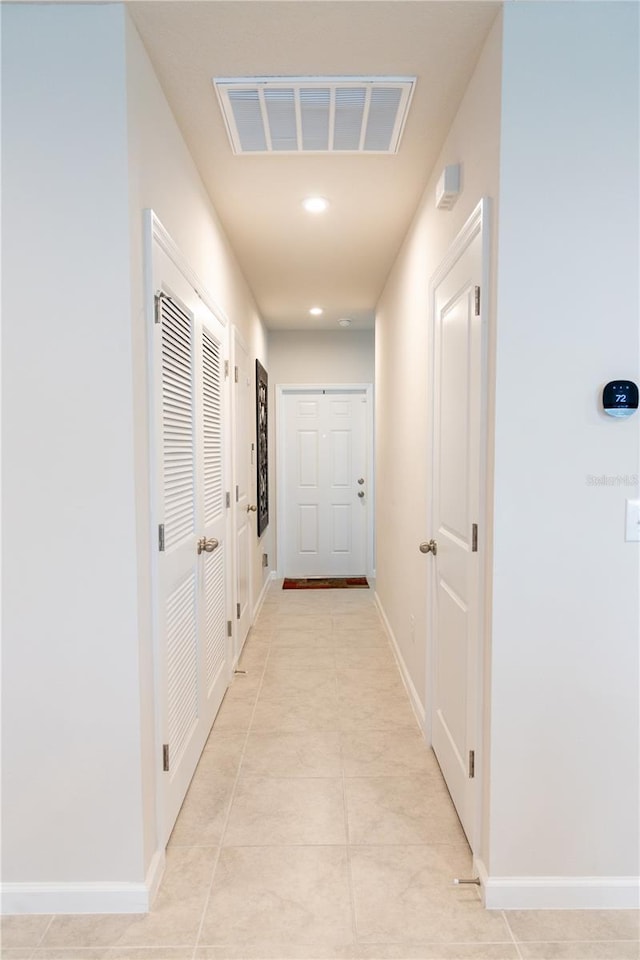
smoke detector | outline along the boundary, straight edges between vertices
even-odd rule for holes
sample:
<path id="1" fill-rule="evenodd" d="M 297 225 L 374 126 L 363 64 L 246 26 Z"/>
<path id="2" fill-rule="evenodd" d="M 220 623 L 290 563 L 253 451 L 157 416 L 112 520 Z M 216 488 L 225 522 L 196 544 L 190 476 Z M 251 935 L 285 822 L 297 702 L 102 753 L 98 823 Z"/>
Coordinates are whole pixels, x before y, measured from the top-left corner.
<path id="1" fill-rule="evenodd" d="M 456 202 L 460 191 L 460 164 L 453 164 L 445 167 L 436 187 L 436 208 L 441 209 L 448 210 L 452 209 Z"/>

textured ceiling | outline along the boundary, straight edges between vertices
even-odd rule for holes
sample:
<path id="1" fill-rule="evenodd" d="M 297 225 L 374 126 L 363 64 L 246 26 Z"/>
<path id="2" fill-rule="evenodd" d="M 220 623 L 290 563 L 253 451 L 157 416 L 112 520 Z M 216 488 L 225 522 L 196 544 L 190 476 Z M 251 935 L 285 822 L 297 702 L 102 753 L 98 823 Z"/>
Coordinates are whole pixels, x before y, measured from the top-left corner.
<path id="1" fill-rule="evenodd" d="M 273 329 L 335 329 L 338 317 L 353 317 L 352 330 L 372 325 L 374 308 L 500 4 L 491 0 L 452 2 L 444 0 L 216 0 L 143 2 L 127 4 L 187 143 L 267 325 Z M 234 156 L 211 80 L 214 76 L 319 76 L 388 75 L 417 76 L 417 84 L 398 155 L 302 155 Z M 301 208 L 302 198 L 315 193 L 331 200 L 329 212 L 312 217 Z M 326 311 L 321 318 L 309 318 L 308 309 L 318 303 Z"/>

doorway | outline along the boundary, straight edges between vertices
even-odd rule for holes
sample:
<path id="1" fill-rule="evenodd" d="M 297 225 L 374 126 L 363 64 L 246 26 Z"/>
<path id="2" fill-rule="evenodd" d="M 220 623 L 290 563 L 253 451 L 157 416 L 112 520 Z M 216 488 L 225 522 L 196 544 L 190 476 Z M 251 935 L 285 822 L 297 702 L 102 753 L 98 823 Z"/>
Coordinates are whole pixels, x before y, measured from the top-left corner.
<path id="1" fill-rule="evenodd" d="M 373 533 L 372 388 L 370 384 L 352 385 L 281 386 L 277 387 L 278 513 L 278 570 L 281 577 L 360 576 L 373 574 Z"/>
<path id="2" fill-rule="evenodd" d="M 432 467 L 430 498 L 430 541 L 421 544 L 421 551 L 430 553 L 428 579 L 431 645 L 427 689 L 431 689 L 431 742 L 472 850 L 479 831 L 480 717 L 483 559 L 486 527 L 484 519 L 486 420 L 486 355 L 484 331 L 487 313 L 482 291 L 488 289 L 488 201 L 480 203 L 450 249 L 431 282 L 431 309 L 430 352 L 432 359 L 431 421 L 428 442 Z"/>

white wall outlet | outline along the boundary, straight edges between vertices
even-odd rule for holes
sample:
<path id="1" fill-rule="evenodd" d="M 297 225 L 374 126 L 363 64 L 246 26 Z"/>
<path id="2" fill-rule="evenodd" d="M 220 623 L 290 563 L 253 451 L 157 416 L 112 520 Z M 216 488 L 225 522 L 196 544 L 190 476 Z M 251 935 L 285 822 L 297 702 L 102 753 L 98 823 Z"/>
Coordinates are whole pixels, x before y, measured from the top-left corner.
<path id="1" fill-rule="evenodd" d="M 632 500 L 626 499 L 626 530 L 625 541 L 640 541 L 640 500 Z"/>

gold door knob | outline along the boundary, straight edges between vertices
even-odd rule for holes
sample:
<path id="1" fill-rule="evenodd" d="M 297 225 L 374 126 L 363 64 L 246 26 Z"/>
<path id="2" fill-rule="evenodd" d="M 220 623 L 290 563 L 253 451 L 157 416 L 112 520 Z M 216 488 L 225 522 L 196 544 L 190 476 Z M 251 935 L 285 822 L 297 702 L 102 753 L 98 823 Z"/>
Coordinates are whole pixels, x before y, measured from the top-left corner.
<path id="1" fill-rule="evenodd" d="M 199 539 L 197 546 L 197 550 L 198 556 L 204 552 L 212 553 L 219 545 L 219 541 L 214 538 L 205 538 L 203 537 Z"/>
<path id="2" fill-rule="evenodd" d="M 437 542 L 433 539 L 420 543 L 419 547 L 420 551 L 424 554 L 431 553 L 436 556 L 437 552 Z"/>
<path id="3" fill-rule="evenodd" d="M 247 508 L 247 512 L 257 512 L 257 506 L 255 505 L 248 505 Z"/>

